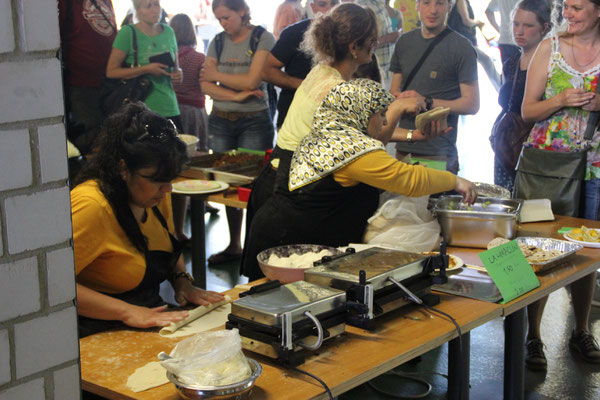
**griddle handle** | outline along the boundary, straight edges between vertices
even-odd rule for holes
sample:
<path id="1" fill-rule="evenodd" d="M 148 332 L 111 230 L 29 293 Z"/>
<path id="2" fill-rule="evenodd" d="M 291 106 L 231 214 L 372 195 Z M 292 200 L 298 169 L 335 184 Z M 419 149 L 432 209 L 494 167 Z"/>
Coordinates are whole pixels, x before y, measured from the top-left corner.
<path id="1" fill-rule="evenodd" d="M 323 256 L 321 259 L 313 262 L 313 266 L 316 266 L 327 263 L 340 258 L 353 254 L 356 252 L 354 248 L 350 247 L 348 247 L 345 251 L 344 253 L 339 253 L 341 254 Z"/>
<path id="2" fill-rule="evenodd" d="M 243 297 L 250 295 L 266 292 L 277 288 L 283 285 L 281 283 L 279 280 L 272 280 L 274 281 L 269 281 L 259 285 L 251 287 L 249 290 L 241 293 L 239 295 L 240 298 Z"/>
<path id="3" fill-rule="evenodd" d="M 365 286 L 367 282 L 366 281 L 366 271 L 364 270 L 360 270 L 359 273 L 359 284 Z"/>

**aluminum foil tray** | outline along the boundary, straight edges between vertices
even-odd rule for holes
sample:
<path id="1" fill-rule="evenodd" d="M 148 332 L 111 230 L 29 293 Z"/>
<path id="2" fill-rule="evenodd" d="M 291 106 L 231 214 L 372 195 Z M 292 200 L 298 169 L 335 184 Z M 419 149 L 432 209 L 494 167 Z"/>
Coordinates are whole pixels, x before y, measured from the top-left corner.
<path id="1" fill-rule="evenodd" d="M 497 185 L 480 182 L 473 182 L 478 192 L 478 196 L 505 199 L 511 199 L 511 192 L 507 189 L 501 186 Z"/>
<path id="2" fill-rule="evenodd" d="M 571 258 L 575 253 L 583 248 L 583 246 L 579 244 L 567 241 L 549 238 L 533 237 L 519 237 L 515 239 L 518 243 L 523 243 L 529 246 L 533 246 L 547 250 L 559 250 L 562 254 L 547 261 L 541 262 L 529 262 L 535 272 L 539 272 L 544 271 L 564 262 Z"/>

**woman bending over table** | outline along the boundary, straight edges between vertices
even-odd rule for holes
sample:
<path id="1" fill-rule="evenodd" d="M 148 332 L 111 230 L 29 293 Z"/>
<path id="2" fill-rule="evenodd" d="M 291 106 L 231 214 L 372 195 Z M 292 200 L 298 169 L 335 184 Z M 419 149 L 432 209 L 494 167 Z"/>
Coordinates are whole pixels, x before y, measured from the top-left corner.
<path id="1" fill-rule="evenodd" d="M 564 23 L 559 32 L 541 42 L 531 62 L 528 72 L 522 110 L 523 119 L 536 122 L 525 144 L 545 151 L 566 152 L 580 151 L 584 145 L 582 138 L 585 133 L 590 111 L 600 111 L 600 96 L 595 92 L 600 80 L 600 0 L 565 0 L 562 4 Z M 585 360 L 594 363 L 600 363 L 600 348 L 589 330 L 589 316 L 594 292 L 596 272 L 570 284 L 575 321 L 575 326 L 568 345 Z M 587 163 L 584 189 L 585 193 L 583 218 L 595 220 L 600 219 L 600 133 L 596 127 L 587 156 Z M 547 365 L 541 339 L 540 324 L 547 297 L 528 306 L 528 329 L 526 365 L 531 368 L 545 370 Z M 557 192 L 552 199 L 553 207 L 561 200 Z"/>
<path id="2" fill-rule="evenodd" d="M 263 170 L 255 182 L 249 199 L 247 213 L 247 239 L 254 215 L 273 193 L 276 179 L 287 183 L 290 161 L 294 151 L 302 139 L 310 132 L 316 110 L 323 99 L 333 87 L 342 82 L 351 80 L 360 66 L 371 62 L 378 36 L 376 19 L 372 11 L 353 3 L 343 3 L 330 10 L 327 14 L 317 17 L 311 24 L 304 38 L 301 48 L 311 56 L 315 65 L 297 89 L 287 115 L 277 136 L 276 146 L 271 156 L 270 162 Z M 390 134 L 394 130 L 394 140 L 400 140 L 406 137 L 407 130 L 395 127 L 402 113 L 407 112 L 416 113 L 424 109 L 424 104 L 420 104 L 414 97 L 395 100 L 390 106 L 386 116 L 389 123 L 383 129 Z M 431 132 L 414 131 L 412 140 L 423 140 L 439 132 L 432 126 Z M 248 276 L 252 272 L 244 270 L 243 262 L 241 274 Z"/>
<path id="3" fill-rule="evenodd" d="M 167 306 L 159 294 L 159 284 L 168 279 L 175 290 L 175 300 L 182 306 L 189 304 L 205 305 L 221 301 L 224 297 L 220 294 L 203 290 L 193 286 L 181 255 L 182 245 L 173 235 L 173 221 L 170 197 L 171 181 L 178 176 L 187 160 L 185 144 L 177 138 L 173 123 L 149 110 L 143 103 L 133 103 L 125 106 L 106 120 L 100 140 L 98 153 L 84 168 L 78 178 L 78 184 L 71 193 L 75 264 L 80 337 L 110 329 L 130 327 L 143 328 L 162 326 L 184 319 L 189 314 L 185 311 L 167 311 Z"/>
<path id="4" fill-rule="evenodd" d="M 449 172 L 409 165 L 395 159 L 384 150 L 392 131 L 385 131 L 387 109 L 394 100 L 393 96 L 378 83 L 367 79 L 358 79 L 348 82 L 343 82 L 334 87 L 325 98 L 316 112 L 311 133 L 302 139 L 292 157 L 289 178 L 285 183 L 277 179 L 274 195 L 256 213 L 249 233 L 242 266 L 252 281 L 262 276 L 256 257 L 260 251 L 280 245 L 306 243 L 327 245 L 336 247 L 361 242 L 368 219 L 377 210 L 380 189 L 411 196 L 420 196 L 454 189 L 463 194 L 464 202 L 473 203 L 477 196 L 474 184 Z"/>

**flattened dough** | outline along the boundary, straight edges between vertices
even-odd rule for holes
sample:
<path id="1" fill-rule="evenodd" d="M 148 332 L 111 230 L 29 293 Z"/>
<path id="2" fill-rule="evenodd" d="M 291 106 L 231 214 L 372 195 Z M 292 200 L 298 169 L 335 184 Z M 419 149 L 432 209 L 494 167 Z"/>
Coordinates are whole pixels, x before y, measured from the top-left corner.
<path id="1" fill-rule="evenodd" d="M 224 324 L 227 320 L 227 316 L 231 311 L 231 298 L 225 295 L 225 299 L 221 302 L 205 306 L 201 306 L 191 310 L 187 318 L 177 323 L 172 323 L 167 327 L 160 330 L 159 334 L 164 337 L 170 337 L 170 338 L 186 336 L 215 328 Z"/>
<path id="2" fill-rule="evenodd" d="M 154 387 L 160 386 L 169 382 L 166 376 L 166 371 L 158 361 L 153 361 L 135 370 L 133 374 L 128 377 L 127 384 L 127 388 L 137 393 Z"/>

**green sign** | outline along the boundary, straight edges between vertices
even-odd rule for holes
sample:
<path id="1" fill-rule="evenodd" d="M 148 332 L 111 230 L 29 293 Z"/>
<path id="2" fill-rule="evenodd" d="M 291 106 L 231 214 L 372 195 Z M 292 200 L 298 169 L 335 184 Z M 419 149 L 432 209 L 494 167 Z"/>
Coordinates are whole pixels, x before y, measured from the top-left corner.
<path id="1" fill-rule="evenodd" d="M 521 251 L 515 240 L 480 253 L 479 256 L 490 276 L 498 288 L 503 298 L 502 303 L 506 303 L 524 294 L 540 285 L 539 281 L 530 265 Z"/>
<path id="2" fill-rule="evenodd" d="M 446 171 L 446 161 L 435 160 L 431 159 L 414 157 L 411 157 L 411 162 L 413 165 L 417 163 L 420 165 L 430 168 L 439 170 Z"/>

